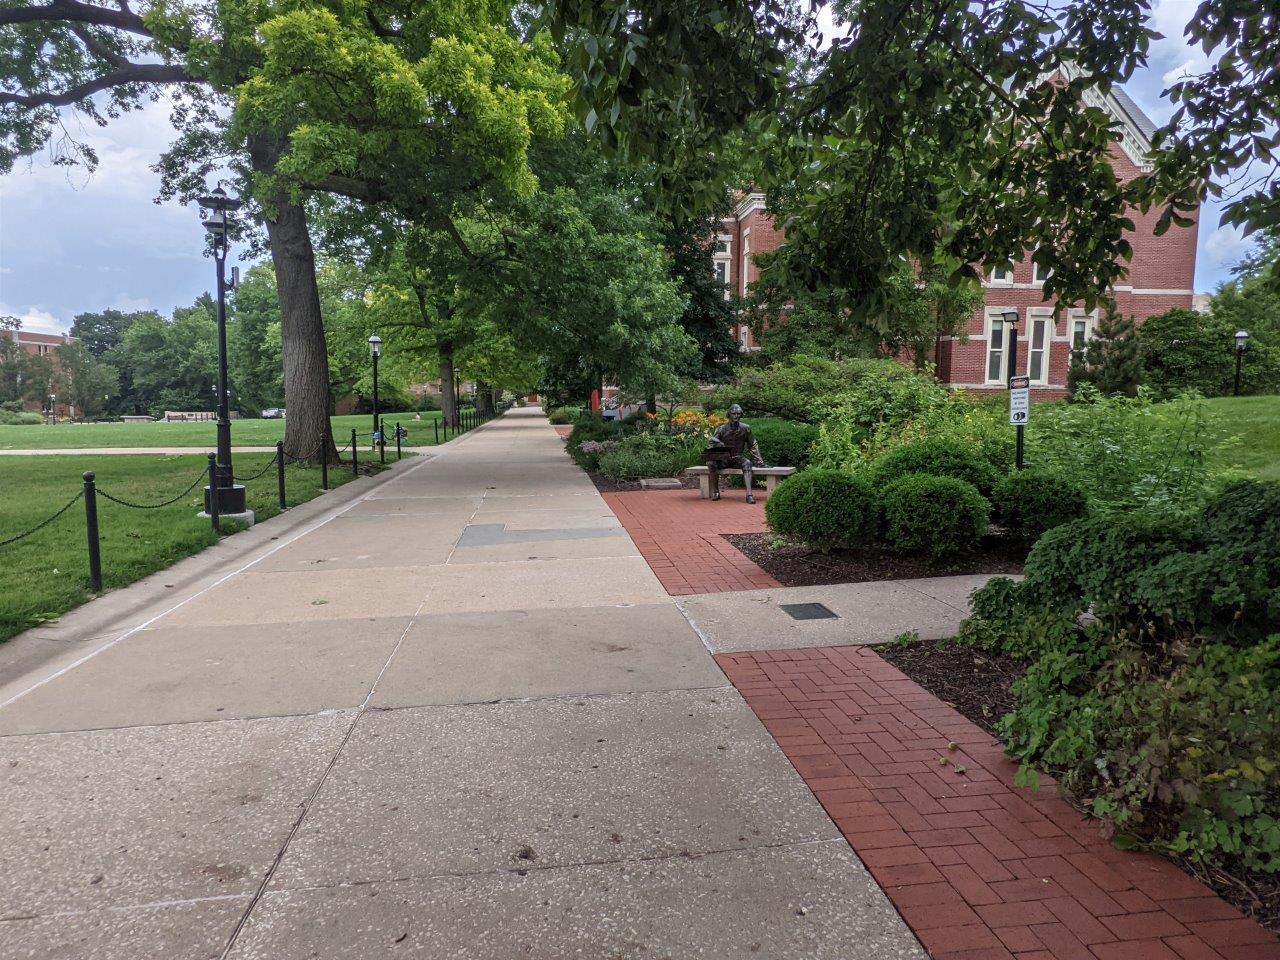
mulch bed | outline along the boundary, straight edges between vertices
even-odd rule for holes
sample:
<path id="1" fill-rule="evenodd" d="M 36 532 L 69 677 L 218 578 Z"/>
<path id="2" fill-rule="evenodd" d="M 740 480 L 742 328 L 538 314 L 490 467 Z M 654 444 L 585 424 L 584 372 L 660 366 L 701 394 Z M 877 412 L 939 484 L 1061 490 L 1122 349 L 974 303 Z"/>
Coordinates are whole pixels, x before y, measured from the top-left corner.
<path id="1" fill-rule="evenodd" d="M 615 481 L 601 473 L 587 471 L 597 490 L 603 493 L 634 492 L 643 490 L 639 480 L 623 481 Z M 685 489 L 693 489 L 698 487 L 698 481 L 696 477 L 681 477 L 681 486 Z"/>
<path id="2" fill-rule="evenodd" d="M 723 534 L 732 545 L 784 586 L 804 586 L 920 578 L 972 574 L 1022 574 L 1026 551 L 996 538 L 985 539 L 976 551 L 956 559 L 938 562 L 922 558 L 870 552 L 838 550 L 823 553 L 768 533 Z"/>
<path id="3" fill-rule="evenodd" d="M 995 726 L 1002 717 L 1014 709 L 1016 701 L 1009 688 L 1024 672 L 1025 666 L 1013 658 L 990 654 L 948 641 L 928 640 L 877 646 L 876 653 L 925 689 L 954 708 L 968 719 L 998 737 Z M 1211 888 L 1221 897 L 1271 931 L 1280 933 L 1280 877 L 1269 877 L 1257 874 L 1245 878 L 1199 869 L 1174 859 L 1182 869 Z M 1064 799 L 1088 813 L 1075 799 L 1063 792 Z"/>

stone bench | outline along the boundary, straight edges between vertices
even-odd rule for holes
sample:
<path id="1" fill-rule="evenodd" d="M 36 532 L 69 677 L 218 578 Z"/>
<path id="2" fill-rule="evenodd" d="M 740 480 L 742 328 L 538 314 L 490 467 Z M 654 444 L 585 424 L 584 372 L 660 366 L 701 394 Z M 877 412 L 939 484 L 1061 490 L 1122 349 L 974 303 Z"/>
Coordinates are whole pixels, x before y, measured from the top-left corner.
<path id="1" fill-rule="evenodd" d="M 775 490 L 780 480 L 795 473 L 797 468 L 788 466 L 758 466 L 753 468 L 753 477 L 764 477 L 766 493 L 771 493 Z M 696 476 L 699 480 L 700 495 L 702 499 L 711 499 L 709 468 L 705 466 L 695 466 L 685 470 L 685 474 L 689 476 Z M 726 468 L 718 471 L 721 475 L 741 475 L 743 471 L 739 468 Z"/>
<path id="2" fill-rule="evenodd" d="M 123 423 L 149 423 L 154 422 L 152 417 L 144 415 L 125 415 L 120 418 Z"/>

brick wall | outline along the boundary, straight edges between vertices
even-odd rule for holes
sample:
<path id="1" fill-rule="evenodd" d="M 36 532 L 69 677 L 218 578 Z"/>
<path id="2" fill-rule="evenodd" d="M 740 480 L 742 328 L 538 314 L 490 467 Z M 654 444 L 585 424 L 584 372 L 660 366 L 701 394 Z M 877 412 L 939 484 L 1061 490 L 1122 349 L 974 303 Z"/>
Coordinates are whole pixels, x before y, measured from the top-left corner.
<path id="1" fill-rule="evenodd" d="M 1065 306 L 1056 319 L 1042 314 L 1057 305 L 1044 299 L 1029 256 L 1014 265 L 1009 279 L 985 284 L 985 303 L 970 319 L 963 338 L 942 340 L 930 358 L 937 365 L 939 379 L 948 384 L 977 390 L 1002 389 L 1002 384 L 987 382 L 989 311 L 1017 309 L 1019 318 L 1019 355 L 1016 374 L 1027 375 L 1030 361 L 1026 340 L 1034 319 L 1045 319 L 1051 331 L 1046 342 L 1044 383 L 1033 383 L 1033 389 L 1046 396 L 1063 394 L 1072 346 L 1072 305 Z M 1130 212 L 1136 228 L 1128 237 L 1135 253 L 1128 267 L 1128 277 L 1113 290 L 1118 311 L 1140 322 L 1174 307 L 1192 308 L 1198 222 L 1188 227 L 1172 227 L 1163 237 L 1153 235 L 1160 210 L 1153 210 L 1144 215 L 1135 210 Z M 723 221 L 722 234 L 731 237 L 731 285 L 735 294 L 743 294 L 744 243 L 749 251 L 749 261 L 757 254 L 775 250 L 786 239 L 763 208 L 763 194 L 738 196 L 734 214 Z M 1121 181 L 1129 181 L 1141 171 L 1119 147 L 1112 149 L 1112 163 Z M 749 349 L 759 346 L 752 335 L 741 326 L 735 326 L 734 337 Z M 756 279 L 758 268 L 751 262 L 746 263 L 747 286 Z M 1096 323 L 1098 311 L 1090 318 Z"/>

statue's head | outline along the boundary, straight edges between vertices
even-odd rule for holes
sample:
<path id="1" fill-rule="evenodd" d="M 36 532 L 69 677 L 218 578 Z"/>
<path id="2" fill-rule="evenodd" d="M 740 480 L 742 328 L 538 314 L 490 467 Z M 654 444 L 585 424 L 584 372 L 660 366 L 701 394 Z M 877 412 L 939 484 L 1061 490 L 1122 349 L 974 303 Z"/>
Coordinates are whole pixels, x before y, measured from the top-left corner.
<path id="1" fill-rule="evenodd" d="M 739 404 L 735 403 L 728 408 L 727 415 L 729 421 L 736 424 L 741 421 L 744 412 Z"/>

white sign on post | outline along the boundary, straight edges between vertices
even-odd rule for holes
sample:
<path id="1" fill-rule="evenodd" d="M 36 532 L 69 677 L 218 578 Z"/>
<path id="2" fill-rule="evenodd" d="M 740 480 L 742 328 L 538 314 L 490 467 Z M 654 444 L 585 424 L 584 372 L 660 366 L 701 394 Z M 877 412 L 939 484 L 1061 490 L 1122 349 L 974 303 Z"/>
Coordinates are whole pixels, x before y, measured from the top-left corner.
<path id="1" fill-rule="evenodd" d="M 1028 422 L 1029 416 L 1030 401 L 1029 388 L 1030 382 L 1028 377 L 1012 377 L 1009 381 L 1009 421 L 1012 425 L 1023 426 Z"/>

